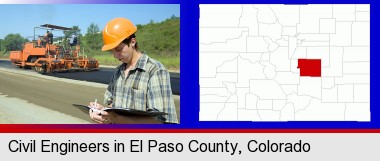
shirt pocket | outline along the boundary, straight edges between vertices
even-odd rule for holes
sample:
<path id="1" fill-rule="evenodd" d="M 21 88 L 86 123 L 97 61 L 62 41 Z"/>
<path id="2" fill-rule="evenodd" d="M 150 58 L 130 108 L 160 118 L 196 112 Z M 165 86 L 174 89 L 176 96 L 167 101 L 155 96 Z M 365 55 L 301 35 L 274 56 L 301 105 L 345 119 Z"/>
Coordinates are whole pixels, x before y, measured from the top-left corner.
<path id="1" fill-rule="evenodd" d="M 132 101 L 134 106 L 133 108 L 137 110 L 141 110 L 146 111 L 147 109 L 146 110 L 147 105 L 146 92 L 147 91 L 143 90 L 132 89 L 131 92 L 132 97 Z"/>

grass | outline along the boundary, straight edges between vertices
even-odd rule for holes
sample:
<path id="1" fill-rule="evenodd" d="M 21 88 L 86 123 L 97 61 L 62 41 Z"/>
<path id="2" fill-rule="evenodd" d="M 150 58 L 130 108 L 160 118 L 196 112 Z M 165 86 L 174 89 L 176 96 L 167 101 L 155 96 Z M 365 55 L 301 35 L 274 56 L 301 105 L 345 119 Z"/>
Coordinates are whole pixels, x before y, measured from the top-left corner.
<path id="1" fill-rule="evenodd" d="M 156 56 L 158 57 L 152 56 L 150 56 L 154 59 L 162 63 L 167 69 L 172 70 L 179 70 L 180 64 L 179 59 L 180 61 L 180 56 L 178 55 L 176 55 L 172 57 L 164 57 Z"/>
<path id="2" fill-rule="evenodd" d="M 2 51 L 0 51 L 0 59 L 9 59 L 9 55 L 8 52 Z"/>
<path id="3" fill-rule="evenodd" d="M 120 61 L 115 58 L 112 56 L 108 54 L 105 54 L 101 55 L 95 55 L 91 57 L 94 58 L 98 61 L 100 65 L 111 65 L 115 66 L 120 65 Z"/>
<path id="4" fill-rule="evenodd" d="M 165 53 L 166 54 L 158 55 L 148 54 L 149 56 L 150 57 L 162 63 L 167 69 L 172 70 L 179 70 L 180 68 L 180 58 L 179 54 L 175 54 Z M 115 58 L 114 58 L 112 54 L 108 52 L 87 52 L 88 57 L 93 58 L 94 58 L 98 61 L 100 65 L 107 65 L 116 66 L 121 64 L 120 61 Z"/>
<path id="5" fill-rule="evenodd" d="M 160 55 L 148 54 L 149 56 L 150 57 L 160 62 L 169 70 L 179 71 L 180 69 L 180 58 L 179 54 L 167 53 L 165 53 Z M 94 58 L 98 61 L 100 65 L 104 65 L 117 66 L 121 64 L 120 61 L 115 58 L 114 58 L 112 54 L 108 52 L 100 52 L 102 51 L 92 52 L 90 51 L 85 54 L 90 58 Z M 9 55 L 8 52 L 2 51 L 0 51 L 0 59 L 9 59 Z"/>

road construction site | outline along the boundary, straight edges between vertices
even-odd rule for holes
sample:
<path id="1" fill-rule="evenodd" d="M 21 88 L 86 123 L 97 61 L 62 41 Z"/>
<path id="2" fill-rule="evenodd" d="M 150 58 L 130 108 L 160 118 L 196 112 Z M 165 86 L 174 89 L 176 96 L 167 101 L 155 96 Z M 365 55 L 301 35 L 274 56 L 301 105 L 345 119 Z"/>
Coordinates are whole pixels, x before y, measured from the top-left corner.
<path id="1" fill-rule="evenodd" d="M 20 124 L 80 124 L 95 123 L 89 118 L 89 114 L 71 105 L 78 104 L 87 105 L 96 99 L 100 102 L 103 102 L 103 95 L 107 87 L 107 83 L 97 83 L 99 78 L 110 80 L 110 72 L 114 69 L 110 68 L 100 68 L 100 71 L 88 72 L 58 73 L 59 74 L 52 73 L 48 75 L 35 72 L 32 70 L 22 70 L 12 67 L 10 62 L 6 60 L 0 60 L 0 123 L 7 124 L 11 124 L 15 123 Z M 179 74 L 170 74 L 177 78 L 171 78 L 172 82 L 177 88 L 178 93 L 174 96 L 178 117 L 180 113 L 179 78 Z M 66 73 L 70 78 L 64 76 Z M 86 79 L 81 78 L 86 75 Z M 104 72 L 109 74 L 101 73 Z"/>

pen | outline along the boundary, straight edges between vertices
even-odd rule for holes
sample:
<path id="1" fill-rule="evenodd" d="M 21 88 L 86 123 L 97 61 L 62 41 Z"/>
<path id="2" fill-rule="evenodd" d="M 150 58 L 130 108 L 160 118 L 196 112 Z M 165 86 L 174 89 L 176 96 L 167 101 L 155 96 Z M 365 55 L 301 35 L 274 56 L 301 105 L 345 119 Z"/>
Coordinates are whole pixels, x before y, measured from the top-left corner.
<path id="1" fill-rule="evenodd" d="M 95 111 L 100 113 L 97 115 L 101 115 L 101 110 L 98 110 L 97 107 L 97 99 L 95 99 L 95 103 L 94 107 L 90 107 L 92 111 L 96 112 Z"/>

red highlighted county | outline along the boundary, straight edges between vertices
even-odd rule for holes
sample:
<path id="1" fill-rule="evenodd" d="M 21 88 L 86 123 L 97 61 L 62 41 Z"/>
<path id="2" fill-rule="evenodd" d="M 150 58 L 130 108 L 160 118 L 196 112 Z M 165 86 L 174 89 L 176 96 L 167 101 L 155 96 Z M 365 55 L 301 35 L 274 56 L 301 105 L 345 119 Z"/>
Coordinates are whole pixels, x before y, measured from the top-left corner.
<path id="1" fill-rule="evenodd" d="M 321 59 L 298 59 L 298 64 L 297 68 L 301 69 L 300 70 L 300 76 L 313 77 L 321 77 Z"/>

